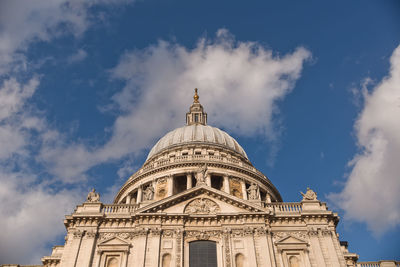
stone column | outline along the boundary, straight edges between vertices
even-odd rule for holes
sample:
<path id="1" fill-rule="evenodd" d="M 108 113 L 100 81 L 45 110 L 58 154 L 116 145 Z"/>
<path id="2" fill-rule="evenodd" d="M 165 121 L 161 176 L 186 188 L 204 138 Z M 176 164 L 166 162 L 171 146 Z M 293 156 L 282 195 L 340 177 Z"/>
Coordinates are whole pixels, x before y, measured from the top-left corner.
<path id="1" fill-rule="evenodd" d="M 171 196 L 173 193 L 173 176 L 171 175 L 169 175 L 167 179 L 167 197 Z"/>
<path id="2" fill-rule="evenodd" d="M 249 199 L 247 197 L 247 193 L 245 181 L 242 179 L 241 181 L 241 185 L 242 189 L 243 199 L 245 200 Z"/>
<path id="3" fill-rule="evenodd" d="M 229 177 L 228 175 L 224 175 L 223 178 L 223 188 L 224 192 L 230 194 L 229 181 Z"/>
<path id="4" fill-rule="evenodd" d="M 188 173 L 186 174 L 187 180 L 187 189 L 193 188 L 192 187 L 192 173 Z"/>
<path id="5" fill-rule="evenodd" d="M 207 174 L 206 178 L 205 176 L 205 181 L 207 186 L 211 187 L 211 175 L 209 174 Z"/>
<path id="6" fill-rule="evenodd" d="M 138 205 L 141 201 L 142 199 L 142 188 L 140 185 L 138 188 L 137 196 L 137 200 L 136 201 Z"/>
<path id="7" fill-rule="evenodd" d="M 131 200 L 131 194 L 128 194 L 126 198 L 126 204 L 130 204 Z"/>

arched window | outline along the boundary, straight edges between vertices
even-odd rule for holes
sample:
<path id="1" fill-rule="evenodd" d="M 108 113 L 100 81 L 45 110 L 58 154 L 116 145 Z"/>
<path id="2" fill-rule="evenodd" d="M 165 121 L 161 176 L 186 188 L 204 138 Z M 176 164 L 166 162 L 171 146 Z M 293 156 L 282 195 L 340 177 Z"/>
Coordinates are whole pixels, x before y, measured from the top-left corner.
<path id="1" fill-rule="evenodd" d="M 114 257 L 113 257 L 109 259 L 107 263 L 107 267 L 118 267 L 118 259 Z"/>
<path id="2" fill-rule="evenodd" d="M 162 258 L 162 267 L 170 267 L 171 265 L 171 255 L 169 254 L 164 254 Z"/>
<path id="3" fill-rule="evenodd" d="M 289 259 L 289 266 L 292 267 L 300 267 L 300 264 L 298 258 L 295 256 L 291 256 Z"/>
<path id="4" fill-rule="evenodd" d="M 243 254 L 239 253 L 237 255 L 236 253 L 235 259 L 235 263 L 236 267 L 244 267 L 244 260 L 245 262 Z"/>
<path id="5" fill-rule="evenodd" d="M 216 243 L 212 241 L 206 241 L 203 240 L 199 241 L 189 242 L 189 266 L 192 267 L 217 267 L 217 256 Z"/>

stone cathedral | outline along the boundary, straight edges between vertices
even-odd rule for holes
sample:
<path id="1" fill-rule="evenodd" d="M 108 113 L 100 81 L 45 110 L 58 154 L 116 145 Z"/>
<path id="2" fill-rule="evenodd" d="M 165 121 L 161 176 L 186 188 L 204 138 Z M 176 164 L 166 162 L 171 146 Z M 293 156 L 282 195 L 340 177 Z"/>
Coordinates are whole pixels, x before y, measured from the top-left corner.
<path id="1" fill-rule="evenodd" d="M 138 171 L 128 178 L 115 197 L 113 205 L 101 203 L 99 195 L 94 189 L 89 193 L 85 202 L 77 207 L 71 215 L 67 215 L 64 221 L 67 232 L 64 246 L 54 246 L 51 256 L 42 257 L 43 266 L 50 267 L 272 267 L 302 267 L 399 266 L 397 261 L 381 261 L 372 266 L 367 263 L 357 263 L 358 255 L 347 251 L 347 242 L 340 242 L 336 230 L 339 219 L 338 214 L 327 209 L 326 203 L 319 201 L 315 192 L 308 188 L 299 198 L 300 202 L 293 203 L 283 202 L 279 192 L 267 177 L 253 166 L 243 149 L 234 138 L 220 129 L 207 125 L 207 114 L 200 103 L 196 88 L 193 102 L 186 116 L 186 125 L 169 132 L 156 143 L 149 153 L 146 161 Z"/>

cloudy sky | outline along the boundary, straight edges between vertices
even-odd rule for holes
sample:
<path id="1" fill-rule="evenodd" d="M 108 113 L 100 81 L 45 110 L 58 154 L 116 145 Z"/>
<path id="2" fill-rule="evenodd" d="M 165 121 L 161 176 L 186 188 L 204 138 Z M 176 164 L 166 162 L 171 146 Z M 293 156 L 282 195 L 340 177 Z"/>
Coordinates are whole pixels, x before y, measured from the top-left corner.
<path id="1" fill-rule="evenodd" d="M 338 228 L 340 239 L 349 241 L 351 251 L 360 254 L 360 260 L 400 259 L 400 49 L 400 1 L 273 1 L 97 0 L 0 0 L 0 217 L 0 263 L 38 263 L 41 256 L 50 255 L 52 245 L 62 244 L 65 233 L 62 218 L 83 201 L 92 186 L 101 193 L 103 202 L 111 202 L 115 193 L 128 177 L 141 166 L 153 144 L 168 131 L 183 125 L 194 88 L 199 88 L 201 102 L 209 115 L 209 123 L 230 133 L 243 146 L 254 165 L 268 176 L 288 202 L 302 200 L 299 192 L 311 187 L 341 218 Z"/>

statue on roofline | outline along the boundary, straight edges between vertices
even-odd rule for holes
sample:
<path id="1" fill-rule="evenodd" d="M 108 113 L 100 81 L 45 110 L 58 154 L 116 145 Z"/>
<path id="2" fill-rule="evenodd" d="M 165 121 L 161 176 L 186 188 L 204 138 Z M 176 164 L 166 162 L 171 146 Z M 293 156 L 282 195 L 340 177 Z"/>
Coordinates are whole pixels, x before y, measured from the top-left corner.
<path id="1" fill-rule="evenodd" d="M 303 200 L 301 201 L 310 201 L 317 200 L 317 194 L 312 190 L 308 187 L 307 186 L 307 190 L 305 194 L 302 192 L 300 192 L 303 197 Z"/>
<path id="2" fill-rule="evenodd" d="M 94 188 L 93 187 L 92 191 L 90 191 L 87 197 L 87 202 L 100 202 L 100 194 L 96 192 Z"/>

